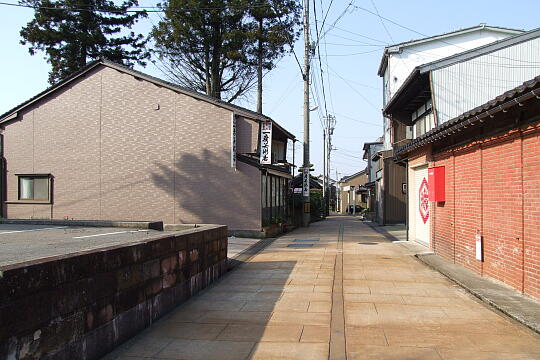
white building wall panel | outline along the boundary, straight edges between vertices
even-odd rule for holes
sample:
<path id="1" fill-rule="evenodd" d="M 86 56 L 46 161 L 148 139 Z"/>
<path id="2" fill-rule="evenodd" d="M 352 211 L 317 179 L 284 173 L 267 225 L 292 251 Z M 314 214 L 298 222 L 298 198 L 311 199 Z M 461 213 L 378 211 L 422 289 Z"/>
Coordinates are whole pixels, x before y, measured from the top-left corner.
<path id="1" fill-rule="evenodd" d="M 437 114 L 439 124 L 446 122 L 474 108 L 483 104 L 507 91 L 516 87 L 540 74 L 540 39 L 534 39 L 472 59 L 452 65 L 432 72 L 432 81 L 434 104 Z"/>
<path id="2" fill-rule="evenodd" d="M 392 98 L 416 66 L 432 62 L 459 53 L 491 43 L 509 37 L 511 34 L 491 30 L 485 30 L 456 35 L 445 39 L 408 46 L 403 46 L 398 53 L 391 54 L 388 61 L 388 66 L 384 77 L 386 95 L 384 106 Z"/>

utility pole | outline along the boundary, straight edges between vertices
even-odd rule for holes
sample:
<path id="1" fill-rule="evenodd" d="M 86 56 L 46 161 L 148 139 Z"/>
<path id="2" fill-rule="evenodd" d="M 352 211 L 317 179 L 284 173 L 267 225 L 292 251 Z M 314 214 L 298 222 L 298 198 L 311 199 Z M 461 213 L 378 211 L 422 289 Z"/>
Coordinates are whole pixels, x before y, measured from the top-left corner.
<path id="1" fill-rule="evenodd" d="M 326 143 L 326 128 L 323 128 L 323 199 L 326 199 L 326 189 L 327 183 L 326 176 L 327 172 L 326 163 L 326 148 L 327 150 Z"/>
<path id="2" fill-rule="evenodd" d="M 330 190 L 330 176 L 331 172 L 330 161 L 330 155 L 332 150 L 332 146 L 331 137 L 335 128 L 336 121 L 335 116 L 329 114 L 326 118 L 326 134 L 327 143 L 325 144 L 326 148 L 326 171 L 325 176 L 327 180 L 326 184 L 328 187 L 327 192 L 328 196 L 325 200 L 325 210 L 327 214 L 329 214 Z"/>
<path id="3" fill-rule="evenodd" d="M 303 226 L 308 227 L 310 223 L 310 173 L 309 144 L 309 124 L 310 118 L 309 91 L 310 69 L 310 57 L 311 49 L 309 33 L 309 1 L 304 1 L 304 71 L 303 75 L 304 87 L 304 140 L 303 165 L 302 169 L 303 173 Z"/>
<path id="4" fill-rule="evenodd" d="M 341 211 L 341 207 L 339 203 L 340 191 L 338 180 L 339 178 L 337 168 L 336 171 L 336 180 L 335 178 L 336 184 L 336 206 L 335 208 L 337 213 L 338 210 Z"/>

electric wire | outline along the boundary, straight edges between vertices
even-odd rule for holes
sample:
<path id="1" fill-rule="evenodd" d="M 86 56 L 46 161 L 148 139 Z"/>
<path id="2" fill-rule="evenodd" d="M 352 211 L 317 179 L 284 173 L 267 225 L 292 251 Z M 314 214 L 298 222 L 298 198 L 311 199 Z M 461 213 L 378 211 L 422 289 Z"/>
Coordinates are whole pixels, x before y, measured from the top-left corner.
<path id="1" fill-rule="evenodd" d="M 75 8 L 67 7 L 41 6 L 33 6 L 28 4 L 0 2 L 0 5 L 24 8 L 37 9 L 71 11 L 87 11 L 109 13 L 117 13 L 121 14 L 126 13 L 145 13 L 164 12 L 163 8 L 159 6 L 130 6 L 123 10 L 110 10 L 90 8 L 86 8 L 79 6 Z M 257 4 L 253 4 L 241 7 L 194 7 L 181 9 L 186 12 L 193 11 L 205 11 L 228 10 L 233 10 L 254 9 L 266 7 L 269 5 L 265 3 L 261 3 Z M 136 10 L 129 10 L 134 9 Z"/>
<path id="2" fill-rule="evenodd" d="M 326 95 L 324 83 L 324 79 L 321 60 L 319 42 L 317 41 L 316 43 L 319 66 L 320 73 L 321 77 L 320 78 L 322 90 L 323 100 L 324 102 L 325 116 L 328 117 L 328 112 L 326 99 Z M 319 32 L 317 22 L 316 0 L 313 0 L 313 5 L 315 21 L 315 27 L 316 31 L 317 39 L 319 39 Z M 323 24 L 324 26 L 324 21 Z"/>

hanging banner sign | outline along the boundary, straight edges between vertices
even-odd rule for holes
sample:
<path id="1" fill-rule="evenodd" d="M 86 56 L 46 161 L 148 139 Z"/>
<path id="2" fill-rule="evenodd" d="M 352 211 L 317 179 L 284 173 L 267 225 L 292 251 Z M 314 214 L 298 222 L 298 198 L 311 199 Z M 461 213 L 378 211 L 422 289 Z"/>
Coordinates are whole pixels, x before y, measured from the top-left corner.
<path id="1" fill-rule="evenodd" d="M 304 168 L 303 171 L 303 179 L 302 183 L 303 183 L 302 189 L 302 193 L 304 197 L 309 197 L 310 195 L 310 169 L 308 168 Z"/>
<path id="2" fill-rule="evenodd" d="M 272 122 L 268 122 L 261 123 L 261 130 L 260 153 L 260 164 L 271 164 L 271 155 L 272 133 Z"/>
<path id="3" fill-rule="evenodd" d="M 234 114 L 232 114 L 231 123 L 231 168 L 234 168 L 236 171 L 236 167 L 237 141 L 237 127 L 236 118 Z"/>

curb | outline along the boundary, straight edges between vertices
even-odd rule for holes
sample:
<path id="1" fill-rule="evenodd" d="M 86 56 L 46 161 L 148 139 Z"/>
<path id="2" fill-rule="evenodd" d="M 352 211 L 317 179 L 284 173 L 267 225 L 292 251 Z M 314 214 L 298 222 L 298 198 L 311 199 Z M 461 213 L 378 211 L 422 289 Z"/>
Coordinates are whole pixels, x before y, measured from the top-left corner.
<path id="1" fill-rule="evenodd" d="M 531 319 L 527 314 L 520 310 L 529 306 L 534 308 L 532 312 L 534 318 L 534 314 L 540 314 L 540 303 L 528 298 L 514 290 L 498 284 L 480 276 L 465 268 L 460 268 L 456 271 L 465 272 L 470 272 L 470 274 L 464 274 L 464 276 L 471 276 L 471 281 L 477 281 L 489 285 L 493 291 L 484 291 L 473 287 L 469 284 L 457 274 L 450 269 L 444 269 L 428 260 L 433 257 L 435 260 L 446 261 L 435 254 L 416 254 L 415 257 L 425 265 L 437 271 L 461 287 L 469 293 L 513 319 L 519 322 L 530 329 L 540 334 L 540 319 Z M 499 298 L 505 298 L 511 305 L 504 305 L 501 301 L 497 301 L 497 291 L 501 292 L 502 296 L 498 295 Z M 448 266 L 458 266 L 449 263 Z"/>

